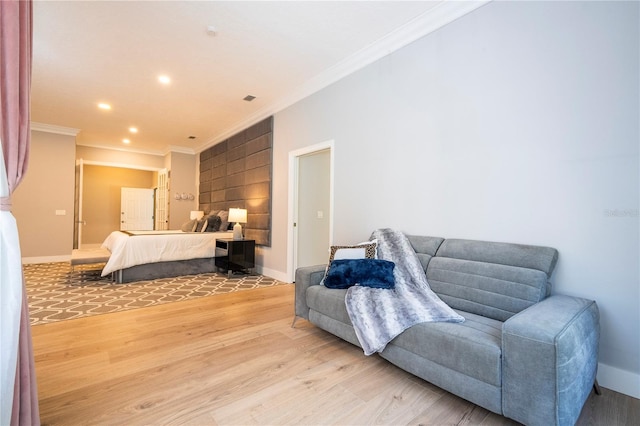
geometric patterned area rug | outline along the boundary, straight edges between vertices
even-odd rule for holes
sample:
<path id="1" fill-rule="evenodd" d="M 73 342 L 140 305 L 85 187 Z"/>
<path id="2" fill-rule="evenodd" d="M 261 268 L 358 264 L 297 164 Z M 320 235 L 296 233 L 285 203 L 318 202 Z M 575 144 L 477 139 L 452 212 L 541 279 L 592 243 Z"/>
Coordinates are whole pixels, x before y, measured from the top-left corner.
<path id="1" fill-rule="evenodd" d="M 76 266 L 72 274 L 69 262 L 57 262 L 53 263 L 29 264 L 23 265 L 31 325 L 43 324 L 58 321 L 121 311 L 242 290 L 285 284 L 274 279 L 260 275 L 251 275 L 229 278 L 227 274 L 210 273 L 119 284 L 112 283 L 110 277 L 100 277 L 100 270 L 95 269 L 96 265 Z"/>

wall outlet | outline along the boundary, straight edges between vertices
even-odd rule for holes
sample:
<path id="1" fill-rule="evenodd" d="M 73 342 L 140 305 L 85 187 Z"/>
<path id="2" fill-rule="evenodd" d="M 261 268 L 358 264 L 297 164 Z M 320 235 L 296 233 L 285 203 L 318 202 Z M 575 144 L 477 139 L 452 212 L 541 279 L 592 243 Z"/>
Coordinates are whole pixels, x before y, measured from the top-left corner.
<path id="1" fill-rule="evenodd" d="M 63 216 L 66 215 L 66 210 L 55 210 L 55 215 L 59 216 Z"/>
<path id="2" fill-rule="evenodd" d="M 323 211 L 317 211 L 317 218 L 319 219 L 323 219 L 324 215 Z"/>

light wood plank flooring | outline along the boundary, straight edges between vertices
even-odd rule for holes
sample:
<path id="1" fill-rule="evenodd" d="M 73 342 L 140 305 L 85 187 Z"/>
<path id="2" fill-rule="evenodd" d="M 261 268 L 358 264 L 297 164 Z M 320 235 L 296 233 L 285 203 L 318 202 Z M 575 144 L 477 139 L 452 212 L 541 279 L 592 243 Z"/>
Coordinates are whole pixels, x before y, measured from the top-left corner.
<path id="1" fill-rule="evenodd" d="M 293 305 L 293 284 L 261 289 L 244 291 L 122 312 L 41 325 L 32 327 L 42 425 L 215 425 L 346 424 L 507 425 L 515 423 L 456 397 L 393 366 L 377 356 L 365 357 L 361 350 L 301 320 L 292 329 Z M 640 401 L 603 388 L 603 396 L 591 396 L 580 418 L 579 425 L 630 425 L 640 417 Z"/>

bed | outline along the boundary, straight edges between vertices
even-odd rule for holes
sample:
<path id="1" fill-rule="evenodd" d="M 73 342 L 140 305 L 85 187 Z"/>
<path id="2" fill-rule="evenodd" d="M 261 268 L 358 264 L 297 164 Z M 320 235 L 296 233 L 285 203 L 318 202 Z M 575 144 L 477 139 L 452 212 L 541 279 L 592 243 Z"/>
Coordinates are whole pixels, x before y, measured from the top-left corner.
<path id="1" fill-rule="evenodd" d="M 102 271 L 102 276 L 112 275 L 116 283 L 120 283 L 202 273 L 215 272 L 215 239 L 232 238 L 233 233 L 229 231 L 219 232 L 184 232 L 176 229 L 175 231 L 114 231 L 103 242 L 102 247 L 108 249 L 111 253 L 108 261 Z"/>

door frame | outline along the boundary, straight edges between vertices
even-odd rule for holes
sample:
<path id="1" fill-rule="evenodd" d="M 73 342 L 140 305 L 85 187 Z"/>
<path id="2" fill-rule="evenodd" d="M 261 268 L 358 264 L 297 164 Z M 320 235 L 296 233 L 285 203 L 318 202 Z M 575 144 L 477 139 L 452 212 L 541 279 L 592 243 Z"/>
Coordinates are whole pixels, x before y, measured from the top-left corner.
<path id="1" fill-rule="evenodd" d="M 74 206 L 74 234 L 73 249 L 82 249 L 82 229 L 84 222 L 82 213 L 83 193 L 83 186 L 84 162 L 82 158 L 76 160 Z"/>
<path id="2" fill-rule="evenodd" d="M 296 224 L 298 213 L 298 177 L 299 161 L 300 157 L 322 151 L 329 150 L 330 155 L 329 178 L 330 182 L 329 195 L 329 244 L 333 245 L 334 185 L 334 141 L 332 139 L 289 152 L 288 167 L 289 171 L 288 184 L 288 210 L 287 233 L 287 272 L 290 282 L 294 282 L 295 278 L 295 270 L 297 266 L 297 233 Z"/>
<path id="3" fill-rule="evenodd" d="M 169 173 L 167 169 L 163 168 L 156 173 L 158 173 L 157 186 L 154 199 L 155 199 L 154 217 L 155 215 L 154 228 L 156 230 L 168 230 L 169 226 Z"/>

